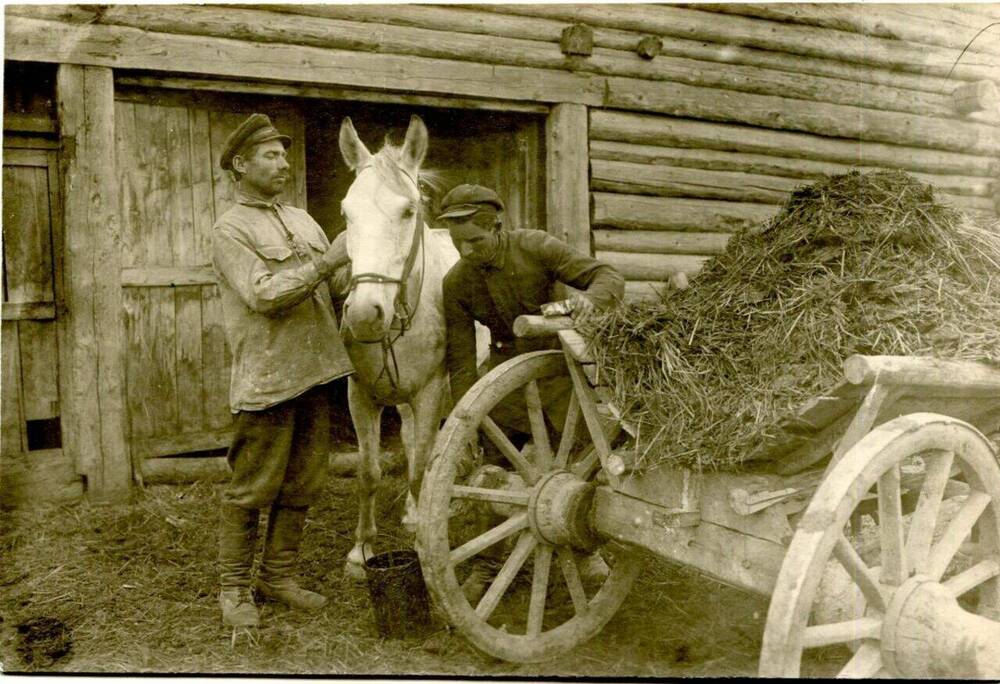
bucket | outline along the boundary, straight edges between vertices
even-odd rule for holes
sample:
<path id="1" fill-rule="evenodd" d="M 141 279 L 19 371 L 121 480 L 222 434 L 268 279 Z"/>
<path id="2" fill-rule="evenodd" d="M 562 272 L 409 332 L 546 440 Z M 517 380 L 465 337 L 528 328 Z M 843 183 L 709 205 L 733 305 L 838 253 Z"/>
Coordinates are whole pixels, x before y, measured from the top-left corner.
<path id="1" fill-rule="evenodd" d="M 386 638 L 418 637 L 427 632 L 432 625 L 429 599 L 416 551 L 408 549 L 385 552 L 365 559 L 365 567 L 376 627 L 380 636 Z"/>

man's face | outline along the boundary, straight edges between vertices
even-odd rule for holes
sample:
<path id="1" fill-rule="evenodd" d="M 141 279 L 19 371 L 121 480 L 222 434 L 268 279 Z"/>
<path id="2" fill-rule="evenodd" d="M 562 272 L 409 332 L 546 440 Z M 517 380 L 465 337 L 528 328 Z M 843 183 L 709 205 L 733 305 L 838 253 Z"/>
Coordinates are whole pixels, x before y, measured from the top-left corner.
<path id="1" fill-rule="evenodd" d="M 290 167 L 287 161 L 285 148 L 280 140 L 273 140 L 257 145 L 244 156 L 240 154 L 233 158 L 233 168 L 242 173 L 241 181 L 248 190 L 257 195 L 267 198 L 275 197 L 280 194 L 289 180 L 289 171 Z"/>
<path id="2" fill-rule="evenodd" d="M 473 223 L 471 219 L 459 219 L 449 221 L 448 229 L 452 240 L 461 257 L 477 265 L 485 264 L 492 260 L 496 254 L 498 243 L 498 238 L 495 231 L 485 229 Z"/>

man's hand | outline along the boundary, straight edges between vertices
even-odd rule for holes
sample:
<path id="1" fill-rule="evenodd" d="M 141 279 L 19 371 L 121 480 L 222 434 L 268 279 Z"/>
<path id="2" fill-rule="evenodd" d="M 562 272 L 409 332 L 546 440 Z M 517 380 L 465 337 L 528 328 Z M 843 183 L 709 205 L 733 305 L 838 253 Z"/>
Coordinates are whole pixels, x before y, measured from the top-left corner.
<path id="1" fill-rule="evenodd" d="M 323 255 L 317 259 L 317 267 L 322 277 L 327 278 L 340 268 L 350 263 L 350 259 L 347 253 L 345 235 L 341 233 L 333 242 Z"/>
<path id="2" fill-rule="evenodd" d="M 572 292 L 568 298 L 572 308 L 571 312 L 571 316 L 575 318 L 589 314 L 596 310 L 595 305 L 585 293 L 577 292 Z"/>

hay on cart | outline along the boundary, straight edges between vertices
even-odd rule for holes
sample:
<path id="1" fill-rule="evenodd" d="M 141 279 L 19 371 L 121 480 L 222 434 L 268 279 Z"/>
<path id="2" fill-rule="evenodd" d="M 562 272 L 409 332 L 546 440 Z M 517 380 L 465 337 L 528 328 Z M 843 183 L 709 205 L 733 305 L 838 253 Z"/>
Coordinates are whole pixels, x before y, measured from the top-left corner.
<path id="1" fill-rule="evenodd" d="M 864 173 L 852 172 L 797 189 L 772 220 L 734 235 L 723 252 L 709 261 L 685 291 L 669 293 L 659 301 L 634 303 L 591 318 L 582 325 L 603 378 L 612 388 L 616 404 L 638 429 L 638 449 L 645 462 L 731 469 L 764 452 L 782 437 L 783 425 L 796 408 L 842 380 L 842 361 L 853 354 L 930 356 L 956 360 L 1000 362 L 1000 222 L 969 216 L 936 202 L 931 188 L 900 171 Z"/>

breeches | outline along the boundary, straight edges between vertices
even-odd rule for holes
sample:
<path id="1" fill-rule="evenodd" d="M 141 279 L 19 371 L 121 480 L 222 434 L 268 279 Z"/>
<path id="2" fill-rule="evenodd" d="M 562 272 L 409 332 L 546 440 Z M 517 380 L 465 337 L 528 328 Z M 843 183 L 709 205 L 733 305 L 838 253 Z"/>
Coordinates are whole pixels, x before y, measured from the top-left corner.
<path id="1" fill-rule="evenodd" d="M 538 386 L 542 408 L 549 425 L 558 432 L 562 430 L 572 389 L 572 381 L 566 375 L 539 381 Z M 514 430 L 530 435 L 531 430 L 526 403 L 523 392 L 515 392 L 502 400 L 489 414 L 496 423 L 507 430 Z M 480 376 L 504 362 L 516 356 L 516 354 L 505 355 L 491 349 L 491 355 L 479 370 Z"/>
<path id="2" fill-rule="evenodd" d="M 284 507 L 307 507 L 315 501 L 325 484 L 329 460 L 331 417 L 330 385 L 316 386 L 297 397 L 260 411 L 242 411 L 237 414 L 233 439 L 227 455 L 228 462 L 233 471 L 232 477 L 222 496 L 223 502 L 245 508 L 263 508 L 275 503 Z"/>

